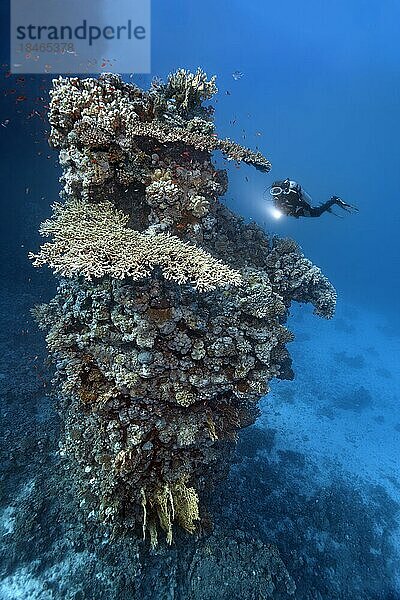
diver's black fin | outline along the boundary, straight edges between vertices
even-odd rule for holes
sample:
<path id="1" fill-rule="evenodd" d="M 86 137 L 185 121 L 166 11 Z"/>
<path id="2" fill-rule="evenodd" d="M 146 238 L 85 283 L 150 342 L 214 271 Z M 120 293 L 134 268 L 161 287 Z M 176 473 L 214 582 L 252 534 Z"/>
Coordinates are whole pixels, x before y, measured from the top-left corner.
<path id="1" fill-rule="evenodd" d="M 357 207 L 356 207 L 343 201 L 341 198 L 335 196 L 331 198 L 337 206 L 338 206 L 347 212 L 351 213 L 360 211 Z"/>

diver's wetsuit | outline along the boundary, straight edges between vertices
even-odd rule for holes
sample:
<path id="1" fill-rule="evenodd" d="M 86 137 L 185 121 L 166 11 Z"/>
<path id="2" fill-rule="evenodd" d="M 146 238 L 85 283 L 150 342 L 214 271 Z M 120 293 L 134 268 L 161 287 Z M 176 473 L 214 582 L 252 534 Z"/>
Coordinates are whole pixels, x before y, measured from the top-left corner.
<path id="1" fill-rule="evenodd" d="M 275 207 L 287 216 L 292 216 L 296 218 L 303 217 L 319 217 L 325 212 L 329 212 L 333 214 L 331 208 L 334 204 L 349 212 L 359 210 L 348 204 L 336 196 L 332 196 L 330 200 L 316 207 L 312 207 L 306 199 L 308 196 L 302 189 L 300 185 L 294 181 L 287 179 L 286 180 L 274 182 L 270 190 Z"/>

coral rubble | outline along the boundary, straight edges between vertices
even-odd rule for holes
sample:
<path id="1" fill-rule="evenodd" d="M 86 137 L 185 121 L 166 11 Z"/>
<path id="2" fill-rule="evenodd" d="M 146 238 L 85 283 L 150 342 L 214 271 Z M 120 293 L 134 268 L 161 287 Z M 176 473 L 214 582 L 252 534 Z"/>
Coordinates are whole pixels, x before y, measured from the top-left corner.
<path id="1" fill-rule="evenodd" d="M 47 332 L 47 343 L 56 368 L 56 380 L 65 432 L 60 451 L 68 458 L 81 495 L 81 505 L 88 515 L 109 524 L 115 532 L 135 531 L 155 544 L 162 530 L 170 544 L 176 524 L 193 534 L 202 519 L 201 495 L 225 474 L 238 431 L 256 420 L 259 400 L 267 391 L 271 378 L 292 379 L 291 359 L 285 346 L 294 336 L 284 325 L 292 301 L 311 302 L 319 316 L 331 318 L 337 297 L 332 286 L 317 267 L 307 260 L 293 240 L 269 238 L 258 226 L 246 224 L 218 201 L 227 189 L 227 173 L 214 167 L 210 152 L 220 149 L 229 160 L 242 161 L 267 172 L 271 165 L 262 155 L 215 136 L 211 109 L 202 104 L 216 92 L 215 82 L 199 70 L 194 75 L 181 69 L 164 84 L 156 80 L 148 92 L 123 82 L 116 74 L 103 74 L 97 79 L 61 78 L 54 80 L 50 108 L 50 143 L 60 151 L 64 203 L 54 205 L 54 216 L 42 225 L 41 233 L 52 238 L 32 257 L 36 266 L 47 264 L 59 275 L 58 293 L 50 303 L 34 309 L 38 322 Z"/>

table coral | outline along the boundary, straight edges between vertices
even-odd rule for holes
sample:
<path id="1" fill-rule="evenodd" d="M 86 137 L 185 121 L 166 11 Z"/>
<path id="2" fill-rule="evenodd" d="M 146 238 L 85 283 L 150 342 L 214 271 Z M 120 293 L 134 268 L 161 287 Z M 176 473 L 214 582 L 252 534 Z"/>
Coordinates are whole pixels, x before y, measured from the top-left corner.
<path id="1" fill-rule="evenodd" d="M 203 250 L 166 233 L 140 233 L 127 227 L 129 217 L 114 209 L 111 201 L 94 204 L 73 200 L 64 204 L 53 205 L 54 217 L 41 224 L 40 233 L 46 237 L 52 237 L 53 241 L 43 245 L 38 254 L 29 254 L 35 266 L 47 264 L 57 273 L 64 277 L 72 277 L 82 275 L 89 280 L 109 275 L 120 280 L 128 277 L 132 280 L 142 279 L 150 274 L 157 265 L 165 278 L 181 284 L 189 282 L 202 291 L 214 289 L 219 286 L 240 284 L 241 280 L 240 274 L 222 263 Z"/>

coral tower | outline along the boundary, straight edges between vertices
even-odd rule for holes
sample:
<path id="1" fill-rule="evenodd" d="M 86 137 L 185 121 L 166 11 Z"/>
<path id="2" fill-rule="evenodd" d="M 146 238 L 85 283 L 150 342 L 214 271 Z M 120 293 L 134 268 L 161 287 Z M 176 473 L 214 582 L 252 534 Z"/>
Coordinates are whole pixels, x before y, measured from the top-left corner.
<path id="1" fill-rule="evenodd" d="M 284 324 L 292 301 L 312 302 L 318 315 L 331 318 L 337 294 L 320 270 L 304 257 L 294 241 L 269 237 L 255 225 L 247 225 L 218 201 L 227 190 L 227 172 L 214 168 L 210 153 L 219 149 L 227 159 L 250 164 L 265 173 L 271 164 L 261 155 L 215 135 L 211 109 L 202 105 L 216 92 L 215 82 L 199 70 L 194 74 L 179 69 L 165 84 L 155 81 L 147 92 L 110 73 L 95 79 L 62 78 L 54 80 L 50 107 L 51 145 L 59 150 L 62 169 L 62 202 L 55 204 L 53 216 L 41 226 L 41 233 L 50 238 L 32 258 L 36 267 L 47 263 L 59 277 L 58 295 L 49 303 L 34 309 L 40 326 L 47 330 L 47 343 L 56 368 L 55 382 L 64 426 L 63 453 L 68 457 L 84 510 L 93 518 L 108 523 L 115 532 L 132 531 L 149 538 L 154 547 L 162 530 L 170 544 L 177 525 L 193 534 L 202 516 L 200 497 L 225 474 L 238 431 L 256 421 L 258 400 L 267 393 L 271 378 L 292 379 L 291 361 L 285 344 L 294 338 Z"/>

